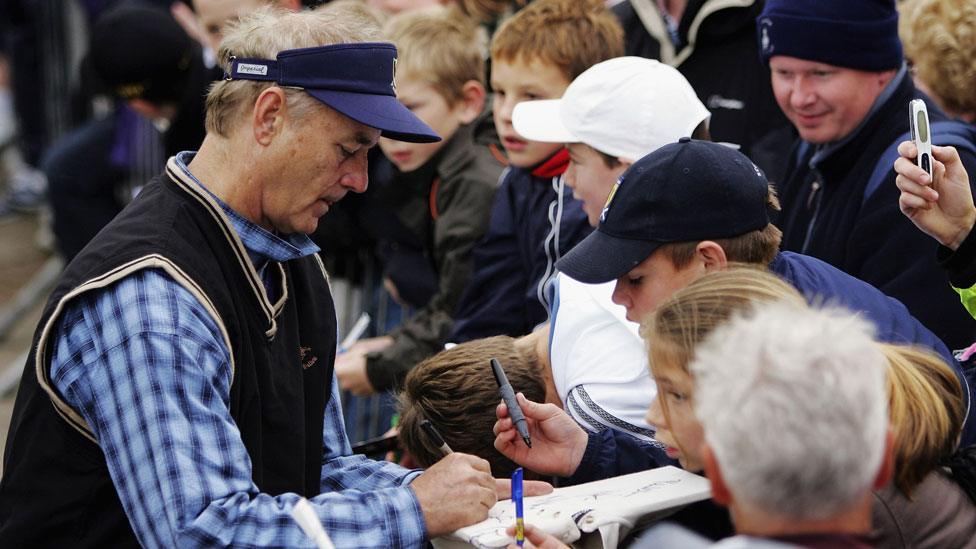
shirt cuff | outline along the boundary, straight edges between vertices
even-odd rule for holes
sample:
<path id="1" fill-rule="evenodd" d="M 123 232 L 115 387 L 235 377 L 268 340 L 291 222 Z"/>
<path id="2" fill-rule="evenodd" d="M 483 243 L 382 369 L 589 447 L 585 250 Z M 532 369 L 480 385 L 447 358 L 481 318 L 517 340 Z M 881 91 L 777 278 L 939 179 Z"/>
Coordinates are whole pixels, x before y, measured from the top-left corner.
<path id="1" fill-rule="evenodd" d="M 609 429 L 606 429 L 596 433 L 587 431 L 588 438 L 586 447 L 582 458 L 574 473 L 558 484 L 562 486 L 569 486 L 606 478 L 603 465 L 612 460 L 612 453 L 616 448 L 612 436 L 607 437 Z"/>

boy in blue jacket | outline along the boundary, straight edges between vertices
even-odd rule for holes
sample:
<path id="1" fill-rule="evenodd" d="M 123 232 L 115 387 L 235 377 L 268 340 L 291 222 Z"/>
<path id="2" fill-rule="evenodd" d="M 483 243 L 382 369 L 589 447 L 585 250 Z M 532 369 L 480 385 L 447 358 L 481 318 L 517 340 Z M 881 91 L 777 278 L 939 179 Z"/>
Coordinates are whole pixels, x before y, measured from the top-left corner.
<path id="1" fill-rule="evenodd" d="M 487 233 L 473 251 L 473 276 L 461 298 L 455 317 L 454 331 L 450 339 L 457 342 L 496 335 L 522 336 L 547 319 L 548 303 L 544 288 L 555 273 L 555 262 L 591 231 L 586 215 L 561 177 L 568 163 L 568 152 L 559 144 L 526 141 L 512 127 L 512 111 L 518 102 L 537 99 L 559 98 L 572 80 L 593 64 L 623 54 L 623 35 L 619 24 L 601 2 L 594 0 L 539 0 L 526 7 L 500 27 L 493 38 L 491 49 L 491 86 L 494 91 L 493 111 L 496 128 L 510 163 L 495 197 Z"/>

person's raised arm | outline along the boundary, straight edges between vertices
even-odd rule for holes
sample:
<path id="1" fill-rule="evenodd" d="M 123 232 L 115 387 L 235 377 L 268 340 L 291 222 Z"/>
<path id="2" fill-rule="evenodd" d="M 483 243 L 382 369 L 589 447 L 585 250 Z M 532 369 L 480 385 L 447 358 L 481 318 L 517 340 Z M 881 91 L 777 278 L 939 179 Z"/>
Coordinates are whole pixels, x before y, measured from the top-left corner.
<path id="1" fill-rule="evenodd" d="M 900 191 L 899 205 L 902 212 L 921 230 L 952 250 L 956 250 L 969 234 L 976 220 L 976 213 L 968 174 L 955 148 L 950 146 L 945 147 L 933 146 L 933 176 L 931 177 L 914 162 L 918 150 L 910 140 L 899 144 L 898 151 L 901 156 L 893 164 L 897 174 L 896 184 Z"/>

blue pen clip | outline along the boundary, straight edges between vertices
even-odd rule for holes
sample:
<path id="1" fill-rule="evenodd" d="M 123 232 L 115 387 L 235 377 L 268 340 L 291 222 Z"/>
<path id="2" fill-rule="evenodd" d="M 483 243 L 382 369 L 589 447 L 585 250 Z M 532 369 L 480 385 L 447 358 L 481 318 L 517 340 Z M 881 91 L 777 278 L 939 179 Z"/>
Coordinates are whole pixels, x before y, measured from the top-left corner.
<path id="1" fill-rule="evenodd" d="M 511 482 L 512 498 L 515 503 L 516 515 L 516 542 L 519 547 L 523 547 L 525 538 L 524 533 L 523 486 L 523 469 L 520 467 L 513 472 Z"/>

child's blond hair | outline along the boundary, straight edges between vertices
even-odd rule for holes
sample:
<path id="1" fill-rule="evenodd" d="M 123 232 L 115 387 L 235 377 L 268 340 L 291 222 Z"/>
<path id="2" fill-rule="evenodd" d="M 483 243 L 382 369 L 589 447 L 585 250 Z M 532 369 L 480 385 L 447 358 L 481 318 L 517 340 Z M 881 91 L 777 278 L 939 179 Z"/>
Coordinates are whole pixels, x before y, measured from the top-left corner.
<path id="1" fill-rule="evenodd" d="M 485 75 L 485 36 L 476 24 L 455 9 L 432 7 L 434 8 L 407 11 L 390 18 L 384 26 L 384 36 L 398 47 L 397 74 L 422 80 L 432 86 L 451 106 L 464 99 L 463 85 L 472 80 L 484 85 Z"/>
<path id="2" fill-rule="evenodd" d="M 807 306 L 803 296 L 793 287 L 775 275 L 754 266 L 739 264 L 723 270 L 708 273 L 677 292 L 644 318 L 641 327 L 641 334 L 648 348 L 649 368 L 654 378 L 670 369 L 692 376 L 690 366 L 697 348 L 709 335 L 736 315 L 749 311 L 758 304 L 776 302 L 785 303 L 802 309 Z M 667 424 L 672 423 L 667 399 L 660 398 L 658 402 Z M 677 447 L 687 455 L 690 451 L 677 439 Z"/>
<path id="3" fill-rule="evenodd" d="M 893 483 L 909 499 L 914 490 L 930 472 L 937 469 L 941 460 L 953 454 L 959 439 L 966 413 L 965 398 L 961 384 L 954 371 L 937 355 L 927 349 L 902 345 L 880 344 L 889 362 L 887 381 L 889 393 L 889 411 L 895 440 L 894 451 L 895 472 Z"/>
<path id="4" fill-rule="evenodd" d="M 623 30 L 618 21 L 601 0 L 536 0 L 502 24 L 493 37 L 491 47 L 491 57 L 493 61 L 517 61 L 528 63 L 539 61 L 557 67 L 570 82 L 592 65 L 624 54 Z"/>

